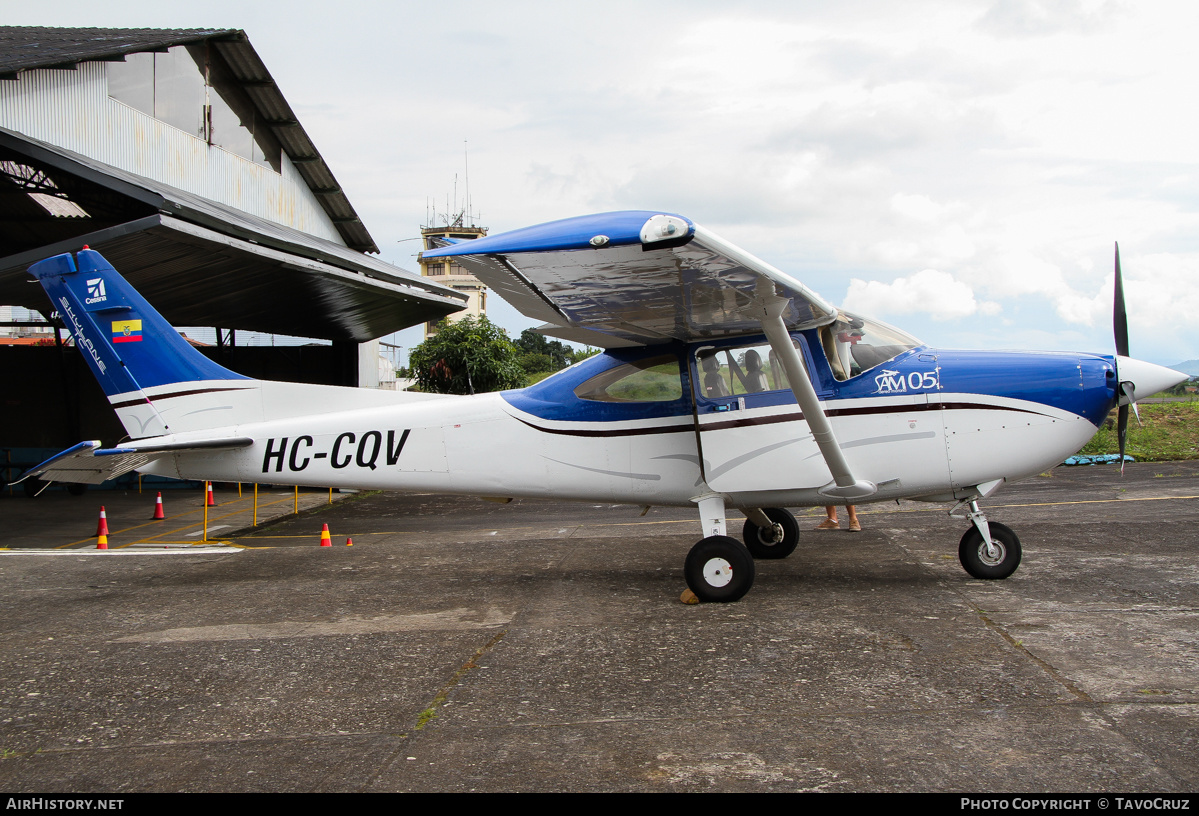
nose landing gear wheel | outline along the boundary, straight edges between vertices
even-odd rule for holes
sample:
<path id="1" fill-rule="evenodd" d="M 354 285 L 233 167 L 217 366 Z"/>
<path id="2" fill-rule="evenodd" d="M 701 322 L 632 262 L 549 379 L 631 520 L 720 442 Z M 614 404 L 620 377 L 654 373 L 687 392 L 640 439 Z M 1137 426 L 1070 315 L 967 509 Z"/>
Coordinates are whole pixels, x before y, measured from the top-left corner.
<path id="1" fill-rule="evenodd" d="M 1005 525 L 995 522 L 988 522 L 992 538 L 991 545 L 987 546 L 977 528 L 972 526 L 962 537 L 959 548 L 959 559 L 963 567 L 971 576 L 981 579 L 1003 579 L 1014 573 L 1020 564 L 1022 553 L 1020 541 L 1014 532 Z"/>
<path id="2" fill-rule="evenodd" d="M 762 527 L 750 520 L 746 520 L 743 530 L 743 539 L 751 555 L 757 559 L 782 559 L 790 555 L 796 548 L 800 535 L 799 525 L 792 513 L 782 508 L 765 508 L 761 511 L 773 522 L 772 528 Z"/>
<path id="3" fill-rule="evenodd" d="M 730 602 L 738 600 L 746 594 L 752 586 L 755 574 L 753 558 L 747 548 L 736 539 L 726 536 L 711 536 L 701 540 L 690 550 L 685 563 L 685 577 L 689 588 L 702 602 Z"/>

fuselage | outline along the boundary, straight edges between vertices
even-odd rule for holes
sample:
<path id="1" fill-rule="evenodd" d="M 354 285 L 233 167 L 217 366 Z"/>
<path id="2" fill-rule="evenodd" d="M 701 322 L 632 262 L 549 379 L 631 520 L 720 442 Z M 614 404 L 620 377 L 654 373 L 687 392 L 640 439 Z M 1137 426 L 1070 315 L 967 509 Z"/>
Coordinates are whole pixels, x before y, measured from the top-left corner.
<path id="1" fill-rule="evenodd" d="M 170 427 L 187 428 L 186 416 L 237 416 L 246 420 L 224 427 L 174 433 L 175 441 L 226 434 L 255 440 L 240 450 L 176 454 L 142 469 L 176 477 L 248 482 L 447 492 L 471 495 L 597 501 L 646 505 L 687 505 L 698 495 L 716 491 L 733 507 L 821 505 L 829 501 L 817 492 L 831 476 L 792 394 L 760 337 L 709 342 L 603 352 L 526 389 L 471 396 L 414 399 L 402 394 L 370 394 L 371 407 L 352 407 L 358 391 L 255 381 L 180 384 L 175 398 L 168 388 L 151 400 Z M 792 335 L 854 474 L 879 486 L 871 501 L 908 497 L 945 501 L 985 483 L 1023 478 L 1053 466 L 1085 444 L 1117 401 L 1113 358 L 1089 354 L 940 350 L 918 345 L 877 363 L 841 367 L 822 350 L 820 334 L 814 330 Z M 258 404 L 289 405 L 284 419 L 278 410 L 259 409 Z M 309 399 L 308 411 L 288 395 Z"/>

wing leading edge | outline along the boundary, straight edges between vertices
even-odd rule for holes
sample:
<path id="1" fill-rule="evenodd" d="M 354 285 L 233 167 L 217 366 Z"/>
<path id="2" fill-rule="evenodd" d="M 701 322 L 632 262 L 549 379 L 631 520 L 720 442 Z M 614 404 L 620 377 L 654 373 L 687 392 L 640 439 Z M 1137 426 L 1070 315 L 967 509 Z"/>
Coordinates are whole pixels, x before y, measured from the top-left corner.
<path id="1" fill-rule="evenodd" d="M 761 308 L 780 297 L 787 301 L 782 318 L 789 331 L 832 323 L 836 309 L 800 282 L 682 216 L 651 211 L 626 211 L 576 217 L 426 251 L 425 258 L 452 257 L 525 315 L 545 322 L 541 332 L 605 348 L 761 333 Z"/>

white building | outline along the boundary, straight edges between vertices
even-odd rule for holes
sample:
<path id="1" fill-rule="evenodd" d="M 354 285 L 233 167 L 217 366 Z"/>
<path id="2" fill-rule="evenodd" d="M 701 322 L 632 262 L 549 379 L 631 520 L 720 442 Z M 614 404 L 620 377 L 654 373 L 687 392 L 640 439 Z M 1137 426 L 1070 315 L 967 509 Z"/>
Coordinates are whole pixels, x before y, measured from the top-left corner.
<path id="1" fill-rule="evenodd" d="M 365 254 L 379 250 L 246 36 L 238 30 L 76 29 L 0 27 L 0 183 L 0 279 L 0 304 L 44 309 L 41 299 L 24 284 L 24 270 L 33 260 L 87 244 L 105 254 L 174 324 L 248 329 L 357 344 L 462 308 L 463 298 Z M 378 348 L 362 348 L 361 385 L 374 383 Z"/>
<path id="2" fill-rule="evenodd" d="M 238 371 L 240 361 L 263 360 L 272 350 L 237 347 L 236 329 L 330 341 L 333 346 L 304 352 L 320 370 L 296 373 L 309 381 L 379 387 L 378 337 L 462 310 L 467 297 L 371 256 L 379 249 L 245 34 L 238 30 L 79 29 L 0 27 L 0 309 L 0 323 L 19 323 L 23 308 L 51 318 L 50 304 L 25 271 L 34 261 L 87 246 L 100 251 L 174 326 L 216 328 L 218 360 Z M 69 367 L 55 358 L 42 367 L 49 382 L 26 383 L 19 415 L 50 411 L 50 396 L 81 390 L 68 382 Z M 79 419 L 69 419 L 52 435 L 67 445 L 79 440 Z M 27 361 L 8 372 L 0 355 L 0 371 L 11 376 L 31 370 Z M 0 405 L 0 435 L 16 432 L 5 416 Z M 66 414 L 89 417 L 91 405 L 75 406 Z M 0 437 L 0 446 L 19 444 Z"/>

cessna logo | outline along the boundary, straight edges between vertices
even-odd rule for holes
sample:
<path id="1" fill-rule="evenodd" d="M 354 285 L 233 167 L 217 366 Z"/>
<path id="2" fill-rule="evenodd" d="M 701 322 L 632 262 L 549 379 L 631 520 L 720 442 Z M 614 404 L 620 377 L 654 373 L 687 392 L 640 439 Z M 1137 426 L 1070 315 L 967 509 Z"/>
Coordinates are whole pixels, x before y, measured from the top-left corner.
<path id="1" fill-rule="evenodd" d="M 897 393 L 902 393 L 924 389 L 934 389 L 939 387 L 939 380 L 938 371 L 930 372 L 913 372 L 905 376 L 901 372 L 894 370 L 884 370 L 874 378 L 876 385 L 876 393 L 882 394 Z"/>
<path id="2" fill-rule="evenodd" d="M 106 301 L 106 297 L 105 284 L 103 278 L 96 278 L 86 280 L 88 296 L 85 300 L 85 304 L 90 305 Z"/>

